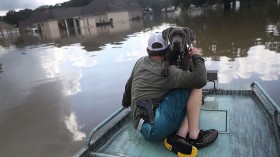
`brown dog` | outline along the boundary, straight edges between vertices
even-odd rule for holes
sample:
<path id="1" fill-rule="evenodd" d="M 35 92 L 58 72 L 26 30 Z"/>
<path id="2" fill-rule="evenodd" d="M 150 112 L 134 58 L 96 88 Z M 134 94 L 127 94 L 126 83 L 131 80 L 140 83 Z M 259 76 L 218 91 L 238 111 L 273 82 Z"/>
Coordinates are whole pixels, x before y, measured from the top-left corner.
<path id="1" fill-rule="evenodd" d="M 169 74 L 169 65 L 176 65 L 180 68 L 184 70 L 188 70 L 193 68 L 193 66 L 190 61 L 189 53 L 189 49 L 195 39 L 196 36 L 194 32 L 190 29 L 186 27 L 170 27 L 162 31 L 163 39 L 164 39 L 170 43 L 169 48 L 169 49 L 166 53 L 165 57 L 165 61 L 163 63 L 161 71 L 161 75 L 166 76 Z"/>

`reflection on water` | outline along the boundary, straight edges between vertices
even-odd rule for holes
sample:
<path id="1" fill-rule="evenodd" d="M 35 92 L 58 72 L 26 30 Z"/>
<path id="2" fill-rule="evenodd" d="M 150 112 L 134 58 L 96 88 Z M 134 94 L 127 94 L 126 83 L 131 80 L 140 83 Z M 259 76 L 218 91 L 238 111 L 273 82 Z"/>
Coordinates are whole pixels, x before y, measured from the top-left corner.
<path id="1" fill-rule="evenodd" d="M 221 58 L 217 65 L 219 68 L 219 82 L 222 83 L 229 83 L 236 79 L 247 79 L 252 78 L 252 74 L 257 74 L 260 79 L 264 81 L 275 81 L 279 80 L 280 68 L 280 66 L 278 62 L 280 59 L 280 55 L 272 51 L 268 50 L 263 46 L 252 46 L 247 53 L 249 53 L 247 57 L 236 58 L 236 61 L 234 62 L 229 61 L 226 57 Z"/>
<path id="2" fill-rule="evenodd" d="M 0 62 L 0 73 L 3 72 L 2 64 Z"/>
<path id="3" fill-rule="evenodd" d="M 73 113 L 71 113 L 69 117 L 65 117 L 65 122 L 66 126 L 70 133 L 71 132 L 73 135 L 73 139 L 74 141 L 78 141 L 83 140 L 86 136 L 86 134 L 78 130 L 82 129 L 80 128 L 82 127 L 78 126 L 75 114 Z"/>
<path id="4" fill-rule="evenodd" d="M 64 34 L 59 32 L 45 32 L 35 35 L 21 34 L 20 38 L 7 41 L 0 40 L 0 129 L 0 152 L 7 155 L 14 151 L 13 157 L 23 153 L 29 154 L 35 151 L 35 156 L 41 156 L 45 151 L 52 152 L 51 156 L 70 156 L 84 145 L 82 140 L 90 130 L 121 106 L 121 100 L 125 84 L 136 61 L 139 57 L 146 55 L 147 39 L 152 32 L 161 31 L 170 26 L 188 26 L 196 32 L 197 36 L 195 46 L 202 48 L 203 54 L 208 69 L 219 69 L 219 83 L 248 84 L 254 81 L 260 82 L 276 102 L 280 105 L 279 91 L 280 61 L 280 11 L 279 6 L 269 6 L 244 8 L 240 7 L 231 10 L 225 11 L 218 5 L 213 5 L 210 9 L 192 8 L 184 12 L 178 11 L 157 16 L 145 16 L 143 20 L 118 23 L 111 26 L 95 27 L 79 30 L 77 36 L 75 31 Z M 30 143 L 30 147 L 20 147 L 14 144 L 19 140 Z M 53 143 L 57 149 L 53 150 Z"/>
<path id="5" fill-rule="evenodd" d="M 36 156 L 42 156 L 43 153 L 42 148 L 47 151 L 52 151 L 47 155 L 52 156 L 56 156 L 64 150 L 62 156 L 70 156 L 80 148 L 84 142 L 82 140 L 92 127 L 96 126 L 101 121 L 107 117 L 110 113 L 118 108 L 118 100 L 121 95 L 116 95 L 122 88 L 122 81 L 115 79 L 116 75 L 113 71 L 130 71 L 129 67 L 118 66 L 121 69 L 115 68 L 115 63 L 125 62 L 123 57 L 117 57 L 122 51 L 125 55 L 132 50 L 137 51 L 137 45 L 134 49 L 135 41 L 130 44 L 129 38 L 133 37 L 136 39 L 134 32 L 140 31 L 143 27 L 143 21 L 132 21 L 127 23 L 119 28 L 114 25 L 114 29 L 106 27 L 99 28 L 99 34 L 95 34 L 64 37 L 60 38 L 43 38 L 39 35 L 33 36 L 23 34 L 18 41 L 7 43 L 0 46 L 1 53 L 0 57 L 1 69 L 3 72 L 0 77 L 0 87 L 1 91 L 0 98 L 1 102 L 0 113 L 0 128 L 1 136 L 0 150 L 4 155 L 14 151 L 14 156 L 18 156 L 23 153 L 30 154 L 31 152 Z M 13 144 L 19 140 L 31 143 L 30 148 L 23 147 L 19 148 Z M 57 143 L 57 147 L 55 152 L 49 144 Z M 133 61 L 142 55 L 132 56 Z M 108 104 L 116 105 L 109 108 Z M 123 49 L 122 45 L 129 49 Z M 123 81 L 127 76 L 123 75 Z M 36 142 L 40 140 L 42 144 Z M 109 95 L 110 99 L 105 98 Z M 108 92 L 104 89 L 110 89 Z"/>
<path id="6" fill-rule="evenodd" d="M 58 47 L 66 46 L 77 43 L 81 43 L 87 51 L 96 51 L 101 50 L 101 46 L 109 43 L 113 43 L 118 42 L 124 38 L 129 34 L 133 33 L 133 32 L 141 30 L 143 27 L 143 20 L 134 20 L 136 21 L 117 22 L 112 25 L 108 25 L 96 27 L 79 28 L 79 35 L 72 29 L 69 30 L 69 33 L 62 32 L 57 30 L 42 31 L 41 33 L 35 34 L 31 34 L 25 33 L 21 34 L 21 38 L 19 38 L 17 42 L 11 43 L 11 45 L 15 44 L 18 47 L 23 47 L 27 45 L 36 45 L 44 43 L 54 43 Z M 2 46 L 8 46 L 7 45 Z"/>

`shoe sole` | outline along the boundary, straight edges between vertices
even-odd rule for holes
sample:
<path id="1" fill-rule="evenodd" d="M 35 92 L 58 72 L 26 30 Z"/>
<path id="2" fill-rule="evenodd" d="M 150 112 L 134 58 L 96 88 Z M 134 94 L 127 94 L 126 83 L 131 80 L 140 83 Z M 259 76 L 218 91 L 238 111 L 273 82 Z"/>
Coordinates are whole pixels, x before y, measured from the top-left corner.
<path id="1" fill-rule="evenodd" d="M 176 155 L 179 157 L 196 157 L 198 152 L 197 148 L 193 146 L 192 147 L 192 153 L 190 154 L 184 154 L 180 152 L 179 151 Z M 164 142 L 165 147 L 169 150 L 173 152 L 172 148 L 172 144 L 171 146 L 167 141 L 167 139 L 165 139 Z"/>

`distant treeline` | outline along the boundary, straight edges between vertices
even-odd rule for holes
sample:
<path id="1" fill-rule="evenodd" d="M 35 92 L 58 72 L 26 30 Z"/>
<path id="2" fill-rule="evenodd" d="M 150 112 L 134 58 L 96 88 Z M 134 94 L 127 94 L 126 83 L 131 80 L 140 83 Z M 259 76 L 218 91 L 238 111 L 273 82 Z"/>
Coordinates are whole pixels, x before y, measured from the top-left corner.
<path id="1" fill-rule="evenodd" d="M 129 2 L 128 3 L 133 1 L 139 3 L 142 8 L 152 8 L 153 12 L 156 13 L 160 13 L 162 9 L 166 9 L 171 6 L 175 6 L 175 9 L 179 7 L 183 9 L 187 9 L 191 4 L 195 5 L 200 6 L 204 4 L 210 5 L 218 3 L 224 3 L 225 7 L 225 9 L 228 8 L 231 2 L 235 2 L 237 0 L 122 0 L 127 2 Z M 84 6 L 88 4 L 92 1 L 95 1 L 93 0 L 71 0 L 66 2 L 53 5 L 44 5 L 39 7 L 34 10 L 28 9 L 21 10 L 17 12 L 14 10 L 10 10 L 6 15 L 2 17 L 0 15 L 0 20 L 10 24 L 13 25 L 17 26 L 19 22 L 19 21 L 23 21 L 29 17 L 33 12 L 39 9 L 57 8 L 64 7 L 73 7 Z M 242 3 L 240 4 L 263 3 L 264 0 L 238 0 Z"/>
<path id="2" fill-rule="evenodd" d="M 64 7 L 73 7 L 84 6 L 94 0 L 72 0 L 62 3 L 58 3 L 54 5 L 44 5 L 39 7 L 34 10 L 28 9 L 21 10 L 17 12 L 18 11 L 12 10 L 8 11 L 6 15 L 2 17 L 0 15 L 0 20 L 1 20 L 12 25 L 13 25 L 17 26 L 19 22 L 24 20 L 28 18 L 33 12 L 39 9 L 57 8 Z M 164 7 L 165 9 L 170 6 L 181 7 L 186 8 L 192 3 L 199 4 L 204 3 L 207 1 L 205 0 L 122 0 L 128 2 L 129 2 L 133 1 L 139 3 L 142 8 L 152 8 L 154 13 L 160 12 Z M 218 0 L 209 0 L 212 1 L 220 1 Z"/>

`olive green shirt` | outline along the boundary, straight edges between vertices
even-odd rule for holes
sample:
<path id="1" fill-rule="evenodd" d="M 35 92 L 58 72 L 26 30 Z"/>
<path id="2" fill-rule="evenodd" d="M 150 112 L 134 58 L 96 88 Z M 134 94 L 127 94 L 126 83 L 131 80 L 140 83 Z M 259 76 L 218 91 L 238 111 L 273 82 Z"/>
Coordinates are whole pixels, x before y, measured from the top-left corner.
<path id="1" fill-rule="evenodd" d="M 193 71 L 191 72 L 180 69 L 174 65 L 169 65 L 169 75 L 165 77 L 161 75 L 162 62 L 152 59 L 148 56 L 143 57 L 138 60 L 134 67 L 131 75 L 126 85 L 123 100 L 123 106 L 127 107 L 130 105 L 132 110 L 132 114 L 134 121 L 134 127 L 136 128 L 138 124 L 142 111 L 139 111 L 136 106 L 135 102 L 139 99 L 143 100 L 151 98 L 158 100 L 159 103 L 170 90 L 177 88 L 202 88 L 206 83 L 206 70 L 204 60 L 201 56 L 197 55 L 193 55 L 192 59 L 194 67 Z"/>

